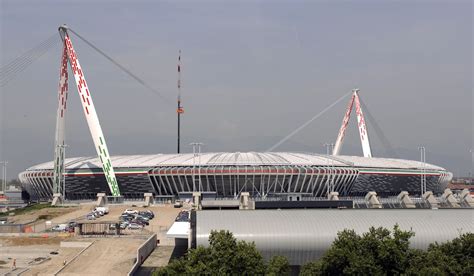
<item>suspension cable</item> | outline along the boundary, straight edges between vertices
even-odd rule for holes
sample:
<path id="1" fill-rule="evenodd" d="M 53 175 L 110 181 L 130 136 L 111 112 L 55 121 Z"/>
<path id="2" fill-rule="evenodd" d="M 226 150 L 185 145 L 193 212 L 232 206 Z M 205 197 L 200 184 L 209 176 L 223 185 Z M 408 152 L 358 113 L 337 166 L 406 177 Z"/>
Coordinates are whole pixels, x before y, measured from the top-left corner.
<path id="1" fill-rule="evenodd" d="M 54 34 L 34 47 L 0 68 L 0 87 L 6 86 L 8 82 L 15 78 L 17 75 L 25 70 L 33 63 L 37 60 L 57 44 L 57 34 Z"/>
<path id="2" fill-rule="evenodd" d="M 117 61 L 108 55 L 103 51 L 97 47 L 92 43 L 77 33 L 77 32 L 70 28 L 67 29 L 70 31 L 89 46 L 115 65 L 128 75 L 150 91 L 169 103 L 170 103 L 174 102 L 172 101 L 163 95 L 157 90 L 152 87 L 142 79 L 133 73 L 128 69 L 122 65 Z"/>
<path id="3" fill-rule="evenodd" d="M 304 123 L 274 145 L 265 151 L 269 152 L 272 151 L 278 147 L 296 134 L 307 126 L 312 122 L 321 116 L 333 107 L 338 103 L 348 96 L 352 94 L 352 92 L 349 92 L 341 97 L 331 104 L 324 109 L 309 120 Z"/>
<path id="4" fill-rule="evenodd" d="M 375 119 L 371 114 L 368 108 L 365 104 L 361 99 L 359 99 L 365 114 L 366 114 L 376 134 L 383 146 L 385 153 L 390 157 L 399 158 L 398 154 L 397 154 L 392 145 L 385 135 L 381 128 Z"/>

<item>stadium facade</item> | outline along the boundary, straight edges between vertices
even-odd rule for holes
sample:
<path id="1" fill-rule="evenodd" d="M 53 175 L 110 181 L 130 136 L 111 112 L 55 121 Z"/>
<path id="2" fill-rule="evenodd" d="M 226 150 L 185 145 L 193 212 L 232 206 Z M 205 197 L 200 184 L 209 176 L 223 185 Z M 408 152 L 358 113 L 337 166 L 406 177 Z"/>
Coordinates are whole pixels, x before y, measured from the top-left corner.
<path id="1" fill-rule="evenodd" d="M 156 196 L 176 196 L 194 191 L 206 192 L 217 197 L 236 197 L 242 192 L 249 192 L 252 197 L 270 197 L 288 194 L 299 194 L 312 197 L 327 196 L 328 184 L 343 196 L 363 196 L 369 191 L 375 191 L 382 196 L 396 195 L 402 190 L 414 195 L 420 194 L 420 180 L 425 174 L 427 190 L 440 193 L 444 190 L 452 177 L 451 173 L 438 166 L 411 160 L 350 156 L 339 156 L 286 152 L 233 152 L 235 153 L 168 154 L 111 156 L 121 194 L 126 198 L 142 198 L 144 193 L 152 193 Z M 65 187 L 66 199 L 84 199 L 95 198 L 98 192 L 111 193 L 101 166 L 101 161 L 96 157 L 80 157 L 65 159 Z M 33 199 L 47 200 L 52 198 L 53 190 L 54 162 L 47 162 L 29 168 L 19 175 L 23 187 Z"/>

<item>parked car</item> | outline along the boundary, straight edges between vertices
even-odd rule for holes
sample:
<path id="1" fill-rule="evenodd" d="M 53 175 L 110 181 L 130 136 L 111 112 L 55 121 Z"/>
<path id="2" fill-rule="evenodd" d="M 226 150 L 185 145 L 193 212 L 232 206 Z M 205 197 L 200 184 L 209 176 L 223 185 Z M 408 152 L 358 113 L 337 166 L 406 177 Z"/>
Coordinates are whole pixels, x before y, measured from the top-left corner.
<path id="1" fill-rule="evenodd" d="M 139 218 L 143 220 L 149 221 L 150 219 L 148 217 L 141 215 L 136 215 L 135 218 Z"/>
<path id="2" fill-rule="evenodd" d="M 155 216 L 153 212 L 154 211 L 148 210 L 147 210 L 142 211 L 151 215 L 153 218 Z"/>
<path id="3" fill-rule="evenodd" d="M 185 221 L 189 221 L 189 211 L 186 211 L 184 210 L 180 212 L 176 218 L 175 221 L 181 222 Z"/>
<path id="4" fill-rule="evenodd" d="M 133 220 L 131 221 L 134 222 L 144 225 L 149 225 L 149 222 L 147 220 L 139 219 L 141 218 L 136 218 Z"/>
<path id="5" fill-rule="evenodd" d="M 120 223 L 120 228 L 123 229 L 127 228 L 129 224 L 129 222 L 125 221 Z"/>
<path id="6" fill-rule="evenodd" d="M 153 219 L 154 217 L 153 213 L 145 211 L 142 211 L 138 213 L 138 215 L 149 219 Z"/>
<path id="7" fill-rule="evenodd" d="M 67 226 L 64 231 L 70 233 L 74 233 L 75 232 L 75 228 L 73 227 Z"/>
<path id="8" fill-rule="evenodd" d="M 177 200 L 174 204 L 174 208 L 179 208 L 183 207 L 183 203 L 181 201 Z"/>
<path id="9" fill-rule="evenodd" d="M 86 219 L 89 220 L 95 220 L 96 218 L 94 214 L 90 213 L 86 215 Z"/>
<path id="10" fill-rule="evenodd" d="M 67 224 L 65 230 L 66 232 L 73 233 L 75 230 L 75 228 L 78 224 L 76 222 L 72 221 L 68 223 Z"/>
<path id="11" fill-rule="evenodd" d="M 143 227 L 143 226 L 137 223 L 131 223 L 126 227 L 129 229 L 142 229 Z"/>
<path id="12" fill-rule="evenodd" d="M 122 215 L 118 218 L 122 221 L 129 221 L 134 219 L 135 217 L 135 216 L 127 214 L 123 214 L 125 215 Z"/>
<path id="13" fill-rule="evenodd" d="M 131 209 L 127 209 L 122 213 L 125 214 L 138 214 L 138 211 L 136 210 Z"/>

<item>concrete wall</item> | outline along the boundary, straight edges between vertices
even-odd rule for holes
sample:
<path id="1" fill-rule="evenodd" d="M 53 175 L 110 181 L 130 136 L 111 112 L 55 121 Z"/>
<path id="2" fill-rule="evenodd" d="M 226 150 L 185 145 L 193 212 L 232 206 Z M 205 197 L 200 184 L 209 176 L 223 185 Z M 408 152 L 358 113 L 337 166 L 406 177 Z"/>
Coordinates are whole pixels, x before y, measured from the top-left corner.
<path id="1" fill-rule="evenodd" d="M 135 262 L 132 268 L 128 274 L 130 276 L 132 276 L 138 269 L 145 260 L 157 246 L 157 234 L 154 234 L 144 242 L 137 250 L 137 257 Z"/>

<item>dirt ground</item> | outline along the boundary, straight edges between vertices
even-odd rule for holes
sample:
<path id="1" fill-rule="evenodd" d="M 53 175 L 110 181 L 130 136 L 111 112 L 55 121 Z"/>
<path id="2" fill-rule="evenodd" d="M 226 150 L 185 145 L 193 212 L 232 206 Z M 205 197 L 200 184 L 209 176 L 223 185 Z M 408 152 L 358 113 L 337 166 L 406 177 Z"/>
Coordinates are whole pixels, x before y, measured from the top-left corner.
<path id="1" fill-rule="evenodd" d="M 14 259 L 17 267 L 16 273 L 27 268 L 41 268 L 35 272 L 35 269 L 28 271 L 23 275 L 38 275 L 38 273 L 53 272 L 54 266 L 46 265 L 45 267 L 44 264 L 61 263 L 64 258 L 70 258 L 78 252 L 81 248 L 60 248 L 60 241 L 65 240 L 65 238 L 54 237 L 46 238 L 34 238 L 16 237 L 12 238 L 0 238 L 0 262 L 5 264 L 0 265 L 0 276 L 12 269 Z M 51 254 L 51 252 L 56 252 L 59 254 Z"/>
<path id="2" fill-rule="evenodd" d="M 61 240 L 62 241 L 67 239 L 67 237 L 49 237 L 45 238 L 41 237 L 0 237 L 0 246 L 19 246 L 40 245 L 59 245 Z"/>
<path id="3" fill-rule="evenodd" d="M 25 271 L 22 275 L 52 275 L 58 271 L 63 265 L 64 260 L 70 260 L 80 252 L 83 248 L 57 248 L 58 255 L 50 255 L 51 259 L 44 262 L 36 266 L 32 266 L 29 270 Z"/>
<path id="4" fill-rule="evenodd" d="M 137 248 L 145 241 L 146 237 L 140 238 L 127 238 L 122 237 L 118 238 L 105 238 L 95 241 L 93 245 L 84 251 L 77 259 L 73 261 L 63 270 L 58 275 L 126 275 L 130 270 L 135 260 Z"/>
<path id="5" fill-rule="evenodd" d="M 60 248 L 60 241 L 94 241 L 94 243 L 75 260 L 67 264 L 64 270 L 58 274 L 65 275 L 126 275 L 133 264 L 136 257 L 136 250 L 152 232 L 157 233 L 161 246 L 169 246 L 166 256 L 161 256 L 164 252 L 157 254 L 156 258 L 164 260 L 156 260 L 152 263 L 159 262 L 161 266 L 166 264 L 169 259 L 169 250 L 171 253 L 175 240 L 166 238 L 166 233 L 173 223 L 176 217 L 183 208 L 175 208 L 171 205 L 166 205 L 143 207 L 124 205 L 109 205 L 109 213 L 95 221 L 116 221 L 125 209 L 152 210 L 155 214 L 155 218 L 142 230 L 127 231 L 129 235 L 118 237 L 96 238 L 56 237 L 18 237 L 0 238 L 0 275 L 9 271 L 12 266 L 13 259 L 16 259 L 17 271 L 28 268 L 22 275 L 44 275 L 53 274 L 59 270 L 63 265 L 64 260 L 70 261 L 84 248 Z M 14 217 L 16 222 L 36 220 L 40 215 L 48 214 L 52 216 L 50 227 L 60 223 L 84 220 L 84 216 L 94 208 L 93 202 L 72 207 L 64 208 L 47 208 L 20 215 Z M 45 221 L 39 221 L 34 226 L 34 232 L 43 232 L 46 227 Z M 38 264 L 35 260 L 44 261 Z M 55 251 L 59 254 L 49 254 Z"/>

